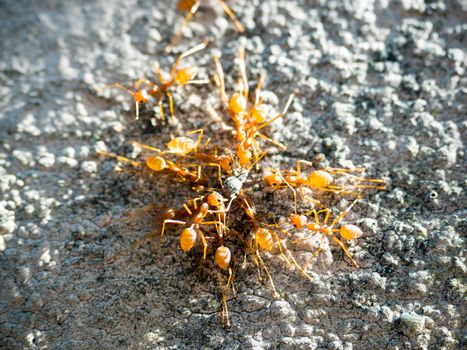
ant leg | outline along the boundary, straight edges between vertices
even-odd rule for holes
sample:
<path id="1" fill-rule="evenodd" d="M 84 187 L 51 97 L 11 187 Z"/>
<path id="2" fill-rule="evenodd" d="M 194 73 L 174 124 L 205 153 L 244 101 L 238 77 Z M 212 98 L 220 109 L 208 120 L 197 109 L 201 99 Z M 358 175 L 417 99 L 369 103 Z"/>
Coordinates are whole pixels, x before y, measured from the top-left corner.
<path id="1" fill-rule="evenodd" d="M 256 257 L 257 256 L 253 256 L 253 259 L 257 268 L 258 278 L 259 281 L 262 281 L 262 279 L 260 271 L 260 265 Z M 245 258 L 244 265 L 246 264 L 246 252 L 245 254 Z"/>
<path id="2" fill-rule="evenodd" d="M 356 197 L 360 195 L 356 192 L 351 191 L 347 190 L 342 186 L 329 185 L 325 187 L 307 187 L 314 190 L 318 190 L 322 191 L 329 192 L 337 194 L 351 194 Z"/>
<path id="3" fill-rule="evenodd" d="M 230 17 L 236 28 L 238 32 L 242 33 L 246 30 L 245 29 L 243 25 L 238 19 L 233 11 L 228 6 L 223 0 L 218 0 L 221 4 L 223 7 L 225 13 Z"/>
<path id="4" fill-rule="evenodd" d="M 193 199 L 194 208 L 197 210 L 197 205 L 196 203 L 205 199 L 205 197 L 201 196 L 203 197 L 200 197 Z"/>
<path id="5" fill-rule="evenodd" d="M 198 224 L 203 225 L 220 225 L 224 230 L 227 229 L 229 229 L 220 221 L 203 221 Z M 224 213 L 224 211 L 210 211 L 210 213 Z"/>
<path id="6" fill-rule="evenodd" d="M 289 267 L 291 266 L 291 263 L 287 257 L 284 253 L 284 250 L 288 252 L 288 250 L 285 246 L 283 247 L 281 241 L 275 232 L 272 231 L 274 230 L 270 230 L 271 233 L 274 239 L 278 244 L 280 254 L 283 258 Z"/>
<path id="7" fill-rule="evenodd" d="M 135 110 L 136 118 L 134 119 L 139 120 L 139 104 L 136 100 L 135 105 Z"/>
<path id="8" fill-rule="evenodd" d="M 201 241 L 203 246 L 203 255 L 202 262 L 203 264 L 206 260 L 207 250 L 208 247 L 206 239 L 202 231 L 198 228 L 197 229 L 198 233 L 200 236 Z"/>
<path id="9" fill-rule="evenodd" d="M 186 83 L 185 85 L 189 85 L 187 84 L 194 85 L 203 85 L 208 84 L 211 82 L 207 79 L 194 79 L 196 80 L 191 80 Z"/>
<path id="10" fill-rule="evenodd" d="M 202 151 L 205 152 L 207 147 L 211 141 L 211 138 L 208 138 L 202 147 Z M 217 154 L 217 145 L 214 145 L 215 149 L 215 154 Z"/>
<path id="11" fill-rule="evenodd" d="M 321 202 L 319 200 L 315 199 L 310 196 L 306 195 L 303 190 L 303 186 L 301 185 L 299 185 L 299 191 L 302 198 L 308 202 L 312 203 L 316 205 L 321 205 Z"/>
<path id="12" fill-rule="evenodd" d="M 233 276 L 232 270 L 233 269 L 229 268 L 229 277 L 227 281 L 226 288 L 227 292 L 228 290 L 228 289 L 231 283 L 233 284 L 232 280 Z"/>
<path id="13" fill-rule="evenodd" d="M 170 92 L 166 91 L 165 93 L 169 100 L 169 108 L 171 115 L 172 122 L 175 122 L 176 118 L 175 119 L 174 108 L 173 98 Z"/>
<path id="14" fill-rule="evenodd" d="M 201 180 L 202 179 L 201 172 L 201 165 L 197 164 L 184 164 L 183 166 L 188 169 L 190 167 L 195 167 L 197 169 L 195 177 L 196 177 L 195 181 L 193 182 L 197 182 Z"/>
<path id="15" fill-rule="evenodd" d="M 249 86 L 246 71 L 245 49 L 242 45 L 239 49 L 239 66 L 242 80 L 243 88 L 243 95 L 248 102 Z"/>
<path id="16" fill-rule="evenodd" d="M 351 209 L 361 198 L 359 195 L 345 210 L 341 212 L 339 216 L 335 218 L 333 222 L 331 223 L 330 227 L 333 228 L 344 216 L 348 214 L 348 213 Z"/>
<path id="17" fill-rule="evenodd" d="M 262 103 L 261 90 L 263 84 L 264 78 L 264 76 L 265 75 L 261 74 L 258 81 L 257 85 L 255 89 L 255 103 L 254 105 L 256 106 Z"/>
<path id="18" fill-rule="evenodd" d="M 332 211 L 328 208 L 326 208 L 322 210 L 317 213 L 321 212 L 325 212 L 326 213 L 325 216 L 323 223 L 323 225 L 326 225 L 329 219 L 331 212 Z"/>
<path id="19" fill-rule="evenodd" d="M 132 96 L 134 96 L 135 93 L 122 85 L 123 84 L 117 83 L 113 83 L 97 89 L 98 92 L 104 89 L 116 87 L 117 88 L 119 88 L 125 91 Z"/>
<path id="20" fill-rule="evenodd" d="M 259 155 L 260 150 L 261 150 L 259 145 L 257 141 L 253 138 L 252 146 L 253 152 L 253 154 L 255 158 L 256 168 L 254 169 L 258 169 L 258 165 Z"/>
<path id="21" fill-rule="evenodd" d="M 202 140 L 204 131 L 203 129 L 198 129 L 191 131 L 187 133 L 187 135 L 191 135 L 197 133 L 198 133 L 198 136 L 195 149 L 195 153 L 197 152 Z"/>
<path id="22" fill-rule="evenodd" d="M 349 172 L 362 172 L 366 169 L 362 168 L 345 169 L 337 168 L 328 168 L 328 170 L 324 170 L 332 174 L 342 174 L 349 177 L 361 182 L 365 182 L 380 183 L 385 184 L 385 182 L 383 179 L 367 178 L 354 175 Z"/>
<path id="23" fill-rule="evenodd" d="M 352 257 L 350 253 L 343 243 L 342 241 L 341 241 L 331 233 L 329 235 L 333 241 L 337 243 L 343 250 L 347 256 L 358 269 L 360 267 Z"/>
<path id="24" fill-rule="evenodd" d="M 204 165 L 215 167 L 216 167 L 218 171 L 218 180 L 221 186 L 222 187 L 223 187 L 222 176 L 222 168 L 219 164 L 213 163 L 208 163 Z"/>
<path id="25" fill-rule="evenodd" d="M 137 147 L 149 150 L 156 152 L 160 154 L 164 153 L 163 151 L 157 148 L 144 144 L 140 143 L 136 141 L 132 141 L 131 144 Z"/>
<path id="26" fill-rule="evenodd" d="M 299 265 L 295 258 L 293 256 L 289 249 L 286 249 L 286 250 L 290 257 L 294 265 L 305 277 L 306 278 L 311 281 L 313 280 L 311 276 L 306 272 L 305 268 Z"/>
<path id="27" fill-rule="evenodd" d="M 115 153 L 98 150 L 97 153 L 97 154 L 108 157 L 116 159 L 124 163 L 127 163 L 135 167 L 139 167 L 144 165 L 145 163 L 132 160 L 126 157 L 115 154 Z"/>
<path id="28" fill-rule="evenodd" d="M 279 148 L 283 150 L 285 150 L 287 149 L 286 145 L 283 144 L 270 138 L 265 135 L 261 133 L 257 132 L 256 135 L 265 140 L 273 144 Z"/>
<path id="29" fill-rule="evenodd" d="M 298 160 L 296 163 L 296 170 L 297 172 L 296 176 L 300 178 L 301 170 L 301 164 L 311 166 L 309 167 L 313 166 L 313 163 L 305 160 Z"/>
<path id="30" fill-rule="evenodd" d="M 343 173 L 348 173 L 357 172 L 361 173 L 365 171 L 365 168 L 361 167 L 356 167 L 358 168 L 327 168 L 319 169 L 328 172 L 332 174 Z"/>
<path id="31" fill-rule="evenodd" d="M 293 100 L 295 96 L 295 95 L 293 92 L 289 97 L 287 102 L 283 110 L 280 114 L 273 118 L 261 124 L 257 129 L 258 131 L 265 127 L 266 127 L 272 123 L 276 120 L 280 118 L 284 115 L 285 115 Z"/>
<path id="32" fill-rule="evenodd" d="M 179 39 L 181 37 L 183 28 L 184 28 L 192 17 L 196 12 L 198 9 L 200 4 L 198 0 L 191 8 L 184 18 L 181 25 L 179 29 L 171 40 L 169 44 L 165 49 L 164 51 L 167 53 L 174 47 L 176 43 Z"/>
<path id="33" fill-rule="evenodd" d="M 268 269 L 260 255 L 258 249 L 256 249 L 255 253 L 261 265 L 265 271 L 270 281 L 272 288 L 274 292 L 274 298 L 279 298 L 280 296 L 276 289 L 271 275 Z"/>
<path id="34" fill-rule="evenodd" d="M 135 88 L 137 89 L 143 84 L 145 84 L 151 87 L 152 89 L 155 85 L 155 84 L 147 79 L 143 78 L 142 78 L 138 80 L 134 83 Z"/>
<path id="35" fill-rule="evenodd" d="M 154 65 L 155 72 L 158 77 L 159 81 L 161 85 L 165 84 L 165 81 L 162 73 L 160 68 L 160 64 L 157 62 L 155 62 Z M 161 89 L 158 86 L 157 90 Z"/>
<path id="36" fill-rule="evenodd" d="M 220 96 L 224 104 L 224 106 L 228 106 L 229 103 L 228 98 L 225 91 L 225 82 L 223 70 L 221 65 L 219 56 L 214 56 L 214 60 L 216 67 L 217 72 L 217 76 L 219 87 Z"/>
<path id="37" fill-rule="evenodd" d="M 229 125 L 226 124 L 223 119 L 212 106 L 208 104 L 207 108 L 206 106 L 206 111 L 209 116 L 210 117 L 217 123 L 221 125 L 222 131 L 229 131 L 233 130 L 233 127 Z"/>
<path id="38" fill-rule="evenodd" d="M 292 191 L 294 199 L 294 213 L 297 214 L 297 197 L 295 189 L 287 182 L 280 172 L 279 170 L 278 173 L 278 174 L 282 180 L 286 185 Z"/>
<path id="39" fill-rule="evenodd" d="M 186 57 L 204 49 L 207 47 L 211 40 L 209 39 L 205 39 L 204 41 L 198 44 L 184 52 L 177 58 L 177 66 L 181 59 L 182 59 Z"/>
<path id="40" fill-rule="evenodd" d="M 319 226 L 319 220 L 318 213 L 314 208 L 312 211 L 315 221 L 316 225 Z"/>
<path id="41" fill-rule="evenodd" d="M 191 210 L 190 210 L 186 204 L 183 204 L 183 207 L 187 212 L 190 216 L 193 216 L 193 214 Z"/>
<path id="42" fill-rule="evenodd" d="M 217 274 L 219 286 L 222 296 L 222 308 L 221 315 L 222 321 L 226 326 L 230 326 L 229 316 L 227 304 L 227 294 L 231 276 L 231 271 L 229 267 L 229 278 L 225 288 L 224 287 L 222 283 L 222 279 L 221 274 L 218 270 Z"/>
<path id="43" fill-rule="evenodd" d="M 167 219 L 163 222 L 161 233 L 161 238 L 164 235 L 165 229 L 166 224 L 171 224 L 186 225 L 186 222 L 177 220 Z"/>
<path id="44" fill-rule="evenodd" d="M 158 100 L 159 112 L 162 123 L 166 122 L 165 121 L 165 116 L 163 108 L 162 99 L 162 98 L 161 96 Z"/>
<path id="45" fill-rule="evenodd" d="M 305 276 L 311 280 L 311 278 L 301 267 L 296 261 L 293 256 L 285 245 L 282 248 L 282 243 L 278 235 L 272 230 L 270 230 L 274 238 L 278 244 L 279 249 L 281 254 L 289 267 L 290 267 L 291 264 L 289 260 L 285 255 L 283 251 L 286 251 L 289 255 L 292 262 Z M 274 225 L 269 225 L 272 226 L 279 226 L 276 224 Z"/>
<path id="46" fill-rule="evenodd" d="M 202 50 L 207 47 L 210 41 L 211 40 L 207 39 L 202 42 L 202 43 L 198 44 L 179 55 L 173 65 L 170 73 L 170 77 L 169 81 L 173 80 L 176 72 L 176 69 L 182 59 L 197 52 Z M 196 5 L 192 7 L 199 7 L 199 5 Z"/>

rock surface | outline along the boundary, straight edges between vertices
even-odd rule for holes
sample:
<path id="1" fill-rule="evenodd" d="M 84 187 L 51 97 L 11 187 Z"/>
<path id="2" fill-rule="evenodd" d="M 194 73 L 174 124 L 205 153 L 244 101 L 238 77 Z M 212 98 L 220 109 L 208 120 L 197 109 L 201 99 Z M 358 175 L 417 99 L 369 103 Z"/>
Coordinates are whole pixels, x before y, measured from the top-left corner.
<path id="1" fill-rule="evenodd" d="M 224 68 L 231 84 L 237 71 L 233 60 L 240 44 L 246 45 L 249 76 L 254 80 L 262 70 L 267 72 L 265 99 L 279 109 L 292 89 L 299 92 L 288 115 L 272 127 L 272 137 L 289 145 L 287 152 L 274 154 L 264 162 L 289 167 L 298 159 L 312 159 L 321 152 L 332 166 L 364 165 L 372 175 L 388 179 L 389 191 L 372 194 L 356 207 L 353 217 L 365 232 L 351 250 L 363 267 L 354 269 L 332 245 L 313 274 L 314 280 L 309 283 L 275 256 L 265 257 L 282 298 L 276 300 L 267 282 L 259 282 L 253 265 L 237 272 L 237 298 L 228 301 L 233 326 L 225 330 L 219 319 L 219 293 L 216 279 L 198 280 L 195 260 L 180 253 L 174 236 L 134 250 L 133 243 L 147 231 L 150 223 L 121 224 L 123 212 L 152 202 L 179 207 L 186 192 L 159 182 L 144 183 L 139 177 L 114 172 L 115 162 L 96 157 L 97 148 L 129 153 L 128 140 L 158 140 L 161 146 L 172 134 L 203 127 L 207 124 L 206 107 L 218 103 L 217 90 L 209 86 L 191 87 L 174 94 L 180 125 L 152 126 L 136 122 L 129 97 L 117 90 L 95 90 L 106 83 L 131 81 L 152 74 L 154 60 L 167 68 L 174 58 L 163 51 L 182 18 L 171 1 L 29 1 L 1 1 L 0 7 L 0 349 L 193 349 L 460 349 L 465 342 L 465 236 L 466 232 L 465 163 L 463 142 L 466 138 L 466 1 L 238 0 L 230 3 L 248 30 L 242 38 L 224 15 L 205 6 L 186 30 L 177 50 L 185 49 L 209 36 L 215 40 L 209 48 L 186 60 L 201 67 L 199 75 L 207 79 L 213 72 L 212 52 L 222 53 Z M 307 252 L 294 252 L 305 259 Z"/>

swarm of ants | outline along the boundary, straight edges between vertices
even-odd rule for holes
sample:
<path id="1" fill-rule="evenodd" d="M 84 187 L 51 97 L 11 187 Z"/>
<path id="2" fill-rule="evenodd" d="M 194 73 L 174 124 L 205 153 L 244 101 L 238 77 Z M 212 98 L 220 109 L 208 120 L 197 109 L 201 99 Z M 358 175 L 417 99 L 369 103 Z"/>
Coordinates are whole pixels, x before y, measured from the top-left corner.
<path id="1" fill-rule="evenodd" d="M 259 77 L 254 93 L 250 93 L 246 66 L 245 49 L 241 47 L 238 54 L 238 66 L 241 82 L 239 91 L 227 91 L 220 56 L 213 56 L 213 62 L 216 72 L 214 77 L 221 102 L 217 112 L 223 114 L 224 142 L 213 143 L 210 138 L 204 140 L 205 129 L 199 129 L 187 132 L 185 136 L 173 137 L 168 141 L 163 149 L 137 142 L 132 144 L 143 151 L 141 159 L 131 159 L 114 153 L 101 151 L 101 155 L 113 158 L 142 173 L 161 174 L 171 174 L 181 183 L 192 189 L 194 193 L 192 198 L 180 202 L 179 207 L 161 209 L 156 205 L 142 208 L 140 212 L 157 211 L 158 236 L 178 231 L 180 248 L 187 254 L 196 246 L 200 247 L 200 265 L 211 264 L 216 266 L 216 276 L 222 296 L 222 319 L 225 325 L 231 324 L 227 304 L 230 293 L 235 295 L 234 282 L 235 262 L 250 257 L 257 267 L 260 276 L 261 269 L 268 278 L 275 297 L 279 296 L 268 268 L 263 258 L 264 253 L 276 249 L 284 262 L 290 267 L 294 266 L 306 279 L 312 280 L 307 268 L 299 264 L 285 243 L 300 231 L 305 232 L 308 237 L 319 237 L 319 245 L 313 255 L 319 254 L 321 242 L 329 240 L 341 248 L 346 256 L 355 267 L 359 267 L 347 248 L 347 243 L 361 237 L 363 233 L 359 227 L 350 223 L 342 224 L 343 219 L 362 198 L 365 191 L 373 189 L 381 190 L 385 188 L 383 180 L 364 177 L 364 168 L 339 168 L 319 167 L 320 157 L 313 161 L 299 160 L 293 169 L 267 168 L 262 166 L 266 157 L 265 144 L 270 144 L 280 150 L 285 150 L 287 146 L 267 136 L 267 129 L 277 120 L 285 116 L 295 97 L 294 92 L 289 96 L 281 112 L 271 116 L 262 96 L 263 76 Z M 206 40 L 177 56 L 167 80 L 156 66 L 159 83 L 146 78 L 136 81 L 133 90 L 117 83 L 106 86 L 121 88 L 132 96 L 137 120 L 140 115 L 141 106 L 154 103 L 161 123 L 166 123 L 163 105 L 167 96 L 171 119 L 175 120 L 175 110 L 171 90 L 188 84 L 209 83 L 209 81 L 195 80 L 197 68 L 189 66 L 179 68 L 183 59 L 206 48 L 210 42 Z M 257 213 L 252 194 L 253 188 L 258 188 L 258 182 L 263 190 L 280 191 L 290 198 L 291 210 L 280 218 L 272 217 L 267 213 Z M 325 195 L 340 199 L 345 198 L 350 203 L 345 210 L 337 213 L 322 202 Z M 199 7 L 199 1 L 179 0 L 178 10 L 189 11 L 183 22 L 183 27 Z M 244 28 L 224 1 L 218 1 L 232 19 L 238 31 L 242 32 Z M 168 46 L 173 47 L 181 34 L 180 29 Z M 155 239 L 151 233 L 147 239 Z M 305 165 L 310 170 L 304 171 Z"/>

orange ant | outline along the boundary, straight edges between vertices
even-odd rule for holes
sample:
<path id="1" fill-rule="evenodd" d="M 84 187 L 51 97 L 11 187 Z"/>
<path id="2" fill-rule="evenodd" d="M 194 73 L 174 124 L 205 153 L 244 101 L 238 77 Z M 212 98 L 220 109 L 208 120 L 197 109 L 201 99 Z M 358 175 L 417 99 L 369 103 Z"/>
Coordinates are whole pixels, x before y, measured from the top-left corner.
<path id="1" fill-rule="evenodd" d="M 253 259 L 258 269 L 258 273 L 260 280 L 259 269 L 260 264 L 266 273 L 273 289 L 275 297 L 280 296 L 277 292 L 271 275 L 260 254 L 260 248 L 265 251 L 271 251 L 276 241 L 281 255 L 285 261 L 289 266 L 294 265 L 308 280 L 312 280 L 311 276 L 299 265 L 291 253 L 283 243 L 277 233 L 271 227 L 278 227 L 278 224 L 273 225 L 262 223 L 256 219 L 256 209 L 253 203 L 243 194 L 239 198 L 241 201 L 241 205 L 252 224 L 252 231 L 251 229 L 252 236 L 249 242 L 248 246 L 254 253 Z M 288 254 L 289 258 L 285 255 L 284 250 Z"/>
<path id="2" fill-rule="evenodd" d="M 177 9 L 182 12 L 187 12 L 178 31 L 171 40 L 170 44 L 166 47 L 165 51 L 169 52 L 179 39 L 181 37 L 183 28 L 186 26 L 189 21 L 195 14 L 198 10 L 201 4 L 201 0 L 179 0 L 177 5 Z M 236 27 L 237 31 L 241 33 L 245 31 L 244 27 L 238 19 L 232 9 L 222 0 L 217 0 L 222 7 L 225 13 L 229 16 Z"/>
<path id="3" fill-rule="evenodd" d="M 220 184 L 222 185 L 221 175 L 223 170 L 229 173 L 231 172 L 232 156 L 223 154 L 200 152 L 199 149 L 203 135 L 203 129 L 198 129 L 187 133 L 189 135 L 197 133 L 199 134 L 198 138 L 196 142 L 191 138 L 184 136 L 172 138 L 167 144 L 167 150 L 163 151 L 157 148 L 137 142 L 132 142 L 136 146 L 156 152 L 160 154 L 169 153 L 181 156 L 189 156 L 202 162 L 206 166 L 218 167 L 218 179 Z M 203 147 L 204 149 L 210 141 L 208 140 Z"/>
<path id="4" fill-rule="evenodd" d="M 295 228 L 300 230 L 305 228 L 311 231 L 315 234 L 322 234 L 321 238 L 320 245 L 325 236 L 328 236 L 341 247 L 347 256 L 357 268 L 359 267 L 341 240 L 334 235 L 337 231 L 342 238 L 349 241 L 361 237 L 362 233 L 361 229 L 354 225 L 348 224 L 342 225 L 340 229 L 334 228 L 349 212 L 354 205 L 362 198 L 358 197 L 328 225 L 329 218 L 332 211 L 328 208 L 318 211 L 314 209 L 307 213 L 301 215 L 296 213 L 290 216 L 290 220 Z M 322 223 L 321 224 L 318 215 L 323 212 L 326 214 Z M 314 217 L 314 222 L 309 221 L 307 216 L 312 212 Z M 319 245 L 317 252 L 318 253 L 321 249 Z"/>
<path id="5" fill-rule="evenodd" d="M 182 231 L 180 238 L 180 245 L 183 251 L 186 252 L 190 251 L 194 245 L 199 234 L 203 247 L 203 261 L 205 261 L 208 247 L 206 239 L 199 225 L 216 225 L 216 227 L 225 227 L 224 223 L 216 220 L 212 221 L 203 221 L 209 213 L 225 213 L 224 208 L 218 209 L 223 205 L 224 199 L 218 192 L 213 192 L 206 196 L 198 198 L 191 201 L 193 205 L 193 210 L 191 210 L 187 204 L 182 205 L 184 208 L 192 218 L 191 224 Z M 186 221 L 175 220 L 171 219 L 166 219 L 163 222 L 161 233 L 161 237 L 164 235 L 166 223 L 167 224 L 189 225 Z M 195 203 L 199 201 L 203 201 L 199 206 Z"/>
<path id="6" fill-rule="evenodd" d="M 245 51 L 242 46 L 239 50 L 240 67 L 243 89 L 242 93 L 234 93 L 229 99 L 226 94 L 225 89 L 224 73 L 218 56 L 214 56 L 214 60 L 217 72 L 217 78 L 221 99 L 235 125 L 236 139 L 236 153 L 239 159 L 241 166 L 245 167 L 249 166 L 252 153 L 257 157 L 261 150 L 255 137 L 259 137 L 269 142 L 282 149 L 287 148 L 283 144 L 271 139 L 259 131 L 268 126 L 275 121 L 285 115 L 293 100 L 295 94 L 291 94 L 282 112 L 270 119 L 266 120 L 268 116 L 260 94 L 263 78 L 259 79 L 255 92 L 256 97 L 254 103 L 249 104 L 248 99 L 249 90 L 245 62 Z"/>
<path id="7" fill-rule="evenodd" d="M 98 151 L 98 154 L 109 157 L 117 159 L 117 160 L 131 165 L 134 167 L 139 167 L 147 168 L 151 170 L 156 172 L 167 171 L 175 174 L 179 176 L 183 181 L 187 181 L 196 183 L 205 181 L 201 177 L 200 165 L 198 167 L 198 171 L 195 173 L 182 166 L 175 164 L 175 163 L 164 158 L 160 155 L 147 157 L 144 162 L 138 161 L 133 160 L 123 156 L 118 155 L 112 152 Z"/>
<path id="8" fill-rule="evenodd" d="M 227 294 L 230 286 L 232 282 L 233 273 L 232 272 L 232 268 L 230 267 L 232 254 L 229 248 L 221 244 L 216 250 L 215 255 L 215 263 L 221 270 L 228 271 L 228 278 L 226 283 L 224 287 L 222 281 L 221 273 L 219 271 L 217 274 L 218 281 L 222 296 L 222 318 L 224 323 L 228 326 L 230 326 L 230 322 L 227 304 Z"/>
<path id="9" fill-rule="evenodd" d="M 222 318 L 228 327 L 230 324 L 227 305 L 227 293 L 233 277 L 232 270 L 230 266 L 231 260 L 231 250 L 223 244 L 225 225 L 225 216 L 226 212 L 224 204 L 225 200 L 218 192 L 213 191 L 208 195 L 192 200 L 193 209 L 192 211 L 186 203 L 183 207 L 192 219 L 190 225 L 186 221 L 176 220 L 170 218 L 163 220 L 161 235 L 162 237 L 165 231 L 166 224 L 175 224 L 189 226 L 184 228 L 180 236 L 180 246 L 185 253 L 190 251 L 195 244 L 199 235 L 203 248 L 203 255 L 202 262 L 206 260 L 208 246 L 207 239 L 199 225 L 215 225 L 217 229 L 217 239 L 220 243 L 215 252 L 214 259 L 215 263 L 221 270 L 228 271 L 229 276 L 225 287 L 223 286 L 221 274 L 217 274 L 219 285 L 222 295 Z M 208 221 L 204 221 L 208 214 L 217 214 L 217 220 Z M 202 201 L 198 210 L 197 202 Z"/>
<path id="10" fill-rule="evenodd" d="M 359 195 L 354 190 L 369 189 L 385 190 L 384 180 L 360 177 L 351 173 L 361 173 L 366 170 L 363 168 L 325 168 L 313 171 L 307 176 L 303 175 L 301 171 L 301 164 L 312 166 L 314 162 L 310 162 L 303 160 L 298 160 L 296 164 L 296 170 L 283 172 L 277 169 L 274 169 L 266 174 L 263 178 L 267 185 L 271 186 L 275 189 L 285 185 L 293 191 L 296 206 L 296 194 L 293 187 L 299 188 L 301 194 L 304 198 L 303 187 L 306 187 L 312 190 L 317 190 L 331 192 L 335 193 L 350 194 L 357 196 Z M 359 183 L 357 184 L 347 184 L 341 185 L 337 184 L 333 184 L 336 175 L 341 175 Z M 365 182 L 372 184 L 364 184 Z"/>
<path id="11" fill-rule="evenodd" d="M 152 97 L 156 99 L 158 104 L 160 117 L 163 122 L 165 121 L 165 115 L 162 104 L 164 96 L 167 96 L 169 103 L 169 109 L 173 120 L 175 119 L 173 99 L 172 95 L 169 90 L 171 87 L 188 85 L 189 84 L 204 84 L 208 81 L 202 80 L 193 80 L 197 73 L 197 68 L 195 67 L 187 66 L 180 69 L 177 69 L 182 59 L 206 48 L 209 43 L 209 39 L 193 47 L 179 55 L 172 66 L 168 80 L 164 79 L 163 75 L 158 64 L 155 67 L 157 75 L 159 79 L 159 85 L 145 78 L 140 79 L 134 83 L 136 91 L 132 91 L 119 83 L 116 83 L 105 86 L 105 88 L 117 87 L 125 91 L 132 96 L 135 104 L 136 119 L 139 119 L 139 106 L 148 102 L 149 98 Z M 143 84 L 148 86 L 148 88 L 139 88 Z"/>

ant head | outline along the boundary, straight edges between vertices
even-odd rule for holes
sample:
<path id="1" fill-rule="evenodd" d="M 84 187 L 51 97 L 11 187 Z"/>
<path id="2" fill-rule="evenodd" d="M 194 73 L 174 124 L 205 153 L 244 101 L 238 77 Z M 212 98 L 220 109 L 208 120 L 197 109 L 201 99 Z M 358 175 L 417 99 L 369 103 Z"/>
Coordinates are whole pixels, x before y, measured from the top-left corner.
<path id="1" fill-rule="evenodd" d="M 217 207 L 219 206 L 225 201 L 222 195 L 215 191 L 208 195 L 207 200 L 209 205 L 213 207 Z"/>
<path id="2" fill-rule="evenodd" d="M 137 91 L 136 91 L 133 96 L 135 102 L 138 103 L 143 104 L 147 102 L 149 98 L 148 92 L 146 90 L 142 89 Z"/>
<path id="3" fill-rule="evenodd" d="M 271 174 L 264 176 L 263 179 L 269 186 L 273 186 L 274 187 L 279 186 L 283 183 L 282 177 L 275 173 L 271 173 Z"/>
<path id="4" fill-rule="evenodd" d="M 302 229 L 307 223 L 307 217 L 303 215 L 294 214 L 292 215 L 291 215 L 290 219 L 294 227 L 298 229 Z"/>

